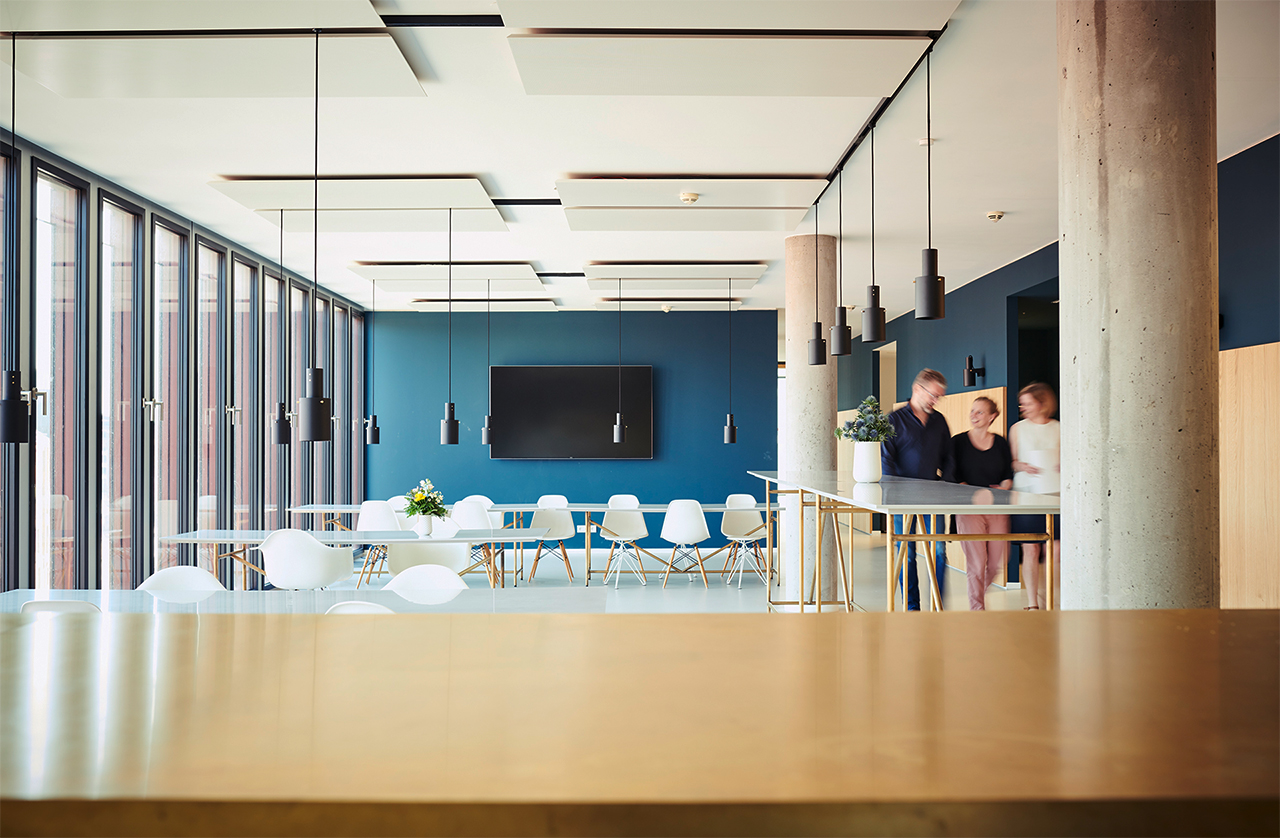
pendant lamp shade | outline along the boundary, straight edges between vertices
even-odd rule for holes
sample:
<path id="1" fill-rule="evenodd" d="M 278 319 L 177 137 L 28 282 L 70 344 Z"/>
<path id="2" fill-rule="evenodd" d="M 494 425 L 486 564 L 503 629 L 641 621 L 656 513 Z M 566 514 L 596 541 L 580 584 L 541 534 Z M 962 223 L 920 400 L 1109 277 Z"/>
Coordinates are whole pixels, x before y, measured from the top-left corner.
<path id="1" fill-rule="evenodd" d="M 28 403 L 22 396 L 19 371 L 9 370 L 3 373 L 3 378 L 0 382 L 0 443 L 25 443 L 29 441 L 30 412 Z"/>
<path id="2" fill-rule="evenodd" d="M 842 217 L 843 203 L 842 194 L 843 168 L 839 175 L 838 198 L 838 219 L 837 258 L 838 266 L 837 285 L 839 301 L 836 311 L 836 320 L 830 331 L 830 355 L 835 356 L 850 355 L 852 350 L 852 337 L 851 328 L 847 323 L 847 311 L 843 304 L 843 224 Z"/>
<path id="3" fill-rule="evenodd" d="M 484 423 L 481 432 L 481 445 L 491 445 L 492 441 L 492 435 L 491 416 L 487 414 L 484 418 Z"/>
<path id="4" fill-rule="evenodd" d="M 371 414 L 369 418 L 364 422 L 366 426 L 365 431 L 366 444 L 372 445 L 376 445 L 380 443 L 380 429 L 378 425 L 376 414 Z"/>
<path id="5" fill-rule="evenodd" d="M 915 317 L 919 320 L 943 319 L 945 315 L 945 278 L 938 274 L 938 251 L 933 248 L 927 248 L 922 251 L 922 275 L 915 279 Z"/>
<path id="6" fill-rule="evenodd" d="M 445 415 L 441 422 L 441 445 L 456 445 L 459 441 L 459 423 L 455 416 L 455 405 L 451 402 L 445 402 Z"/>
<path id="7" fill-rule="evenodd" d="M 459 423 L 455 416 L 455 406 L 451 399 L 452 348 L 451 329 L 452 320 L 451 295 L 452 281 L 452 208 L 448 208 L 448 287 L 447 295 L 448 305 L 448 360 L 447 364 L 448 372 L 448 399 L 445 404 L 445 415 L 441 422 L 441 445 L 457 445 L 459 441 Z"/>
<path id="8" fill-rule="evenodd" d="M 813 336 L 808 343 L 808 365 L 826 365 L 827 344 L 823 336 L 823 325 L 818 319 L 813 324 Z M 818 207 L 816 202 L 814 206 L 815 224 L 815 232 L 813 241 L 815 254 L 815 274 L 814 278 L 815 294 L 815 317 L 817 317 L 819 308 L 819 282 L 820 278 L 819 257 Z"/>
<path id="9" fill-rule="evenodd" d="M 847 309 L 841 306 L 836 309 L 836 321 L 830 330 L 830 355 L 835 356 L 843 356 L 851 354 L 852 337 L 851 328 L 847 323 Z"/>
<path id="10" fill-rule="evenodd" d="M 320 29 L 315 31 L 315 65 L 314 132 L 313 215 L 313 290 L 310 298 L 311 306 L 311 365 L 306 372 L 305 395 L 300 401 L 298 415 L 300 440 L 310 442 L 327 442 L 332 440 L 331 415 L 332 405 L 330 400 L 324 397 L 324 373 L 319 364 L 316 349 L 316 301 L 318 294 L 318 213 L 319 53 Z"/>
<path id="11" fill-rule="evenodd" d="M 727 414 L 726 424 L 723 430 L 724 434 L 724 444 L 736 444 L 737 438 L 737 429 L 734 423 L 734 414 Z"/>
<path id="12" fill-rule="evenodd" d="M 885 309 L 880 305 L 880 288 L 875 285 L 867 286 L 868 297 L 866 306 L 863 311 L 862 320 L 862 342 L 866 343 L 887 341 Z"/>
<path id="13" fill-rule="evenodd" d="M 273 424 L 273 439 L 275 444 L 280 445 L 286 445 L 290 444 L 292 436 L 292 423 L 285 403 L 281 402 L 277 406 L 276 415 Z"/>
<path id="14" fill-rule="evenodd" d="M 613 426 L 613 442 L 618 445 L 626 442 L 626 426 L 623 414 L 619 412 L 616 415 L 615 423 Z"/>

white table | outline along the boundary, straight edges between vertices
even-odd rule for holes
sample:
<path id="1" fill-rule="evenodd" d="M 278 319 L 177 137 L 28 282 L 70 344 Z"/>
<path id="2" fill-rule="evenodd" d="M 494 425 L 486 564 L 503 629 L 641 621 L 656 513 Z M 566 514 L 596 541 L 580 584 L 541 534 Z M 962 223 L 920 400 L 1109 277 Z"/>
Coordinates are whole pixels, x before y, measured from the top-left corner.
<path id="1" fill-rule="evenodd" d="M 1055 560 L 1053 516 L 1060 511 L 1060 497 L 917 479 L 885 476 L 879 483 L 856 483 L 850 473 L 827 471 L 780 473 L 773 471 L 748 471 L 753 476 L 766 481 L 766 505 L 770 507 L 772 494 L 795 494 L 798 498 L 802 523 L 804 508 L 816 508 L 816 543 L 821 544 L 824 513 L 872 512 L 917 519 L 916 534 L 896 534 L 891 519 L 886 524 L 886 554 L 888 610 L 895 610 L 898 574 L 905 564 L 907 543 L 922 542 L 931 580 L 936 578 L 936 541 L 1042 541 L 1046 543 L 1047 607 L 1055 608 L 1052 580 Z M 1046 516 L 1045 533 L 976 534 L 928 533 L 922 523 L 925 515 L 1022 514 Z M 823 602 L 820 596 L 813 597 L 816 610 L 820 612 L 823 604 L 844 605 L 847 611 L 853 608 L 843 554 L 837 537 L 839 569 L 843 583 L 844 602 Z M 803 613 L 807 598 L 803 593 L 804 567 L 804 526 L 799 527 L 799 561 L 800 595 L 797 602 L 776 602 L 769 598 L 768 606 L 797 605 Z M 942 603 L 935 584 L 931 586 L 931 607 L 941 611 Z M 773 528 L 768 532 L 767 557 L 772 566 Z M 822 554 L 818 549 L 815 580 L 821 580 Z M 769 486 L 776 483 L 781 488 L 774 490 Z"/>
<path id="2" fill-rule="evenodd" d="M 607 513 L 610 509 L 608 503 L 570 503 L 565 507 L 570 513 L 584 513 L 584 540 L 586 571 L 584 575 L 584 585 L 589 586 L 591 576 L 605 574 L 605 569 L 593 570 L 591 538 L 593 528 L 602 526 L 592 521 L 592 514 Z M 289 508 L 290 512 L 305 514 L 348 514 L 358 512 L 361 504 L 307 504 Z M 514 514 L 518 526 L 522 522 L 524 513 L 537 511 L 540 507 L 535 503 L 494 503 L 487 511 Z M 670 503 L 643 503 L 633 510 L 646 514 L 665 513 Z M 704 512 L 721 513 L 728 511 L 727 505 L 722 502 L 700 504 Z M 637 545 L 637 549 L 665 566 L 666 560 Z M 732 545 L 726 545 L 709 553 L 704 559 L 708 559 L 727 549 Z M 731 571 L 728 567 L 706 572 L 723 574 Z M 766 511 L 769 505 L 757 503 L 754 509 Z M 645 574 L 662 573 L 664 569 L 646 570 Z M 446 509 L 451 509 L 454 504 L 446 504 Z M 749 509 L 752 507 L 735 507 L 735 509 Z M 766 520 L 766 530 L 770 530 L 768 520 Z"/>

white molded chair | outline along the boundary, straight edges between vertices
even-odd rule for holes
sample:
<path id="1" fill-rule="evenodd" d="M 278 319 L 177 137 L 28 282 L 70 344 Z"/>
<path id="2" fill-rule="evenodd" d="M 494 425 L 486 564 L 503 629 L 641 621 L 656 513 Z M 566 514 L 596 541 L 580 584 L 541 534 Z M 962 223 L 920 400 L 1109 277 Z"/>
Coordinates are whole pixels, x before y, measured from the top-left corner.
<path id="1" fill-rule="evenodd" d="M 427 564 L 411 567 L 398 574 L 385 586 L 384 590 L 393 592 L 411 602 L 422 604 L 441 604 L 452 600 L 461 591 L 469 587 L 458 574 L 443 566 Z"/>
<path id="2" fill-rule="evenodd" d="M 493 501 L 485 495 L 472 494 L 462 499 L 464 501 L 472 501 L 480 503 L 485 510 L 490 520 L 490 527 L 494 529 L 499 529 L 504 527 L 504 522 L 505 514 L 502 512 L 496 512 L 490 511 L 493 505 Z"/>
<path id="3" fill-rule="evenodd" d="M 697 545 L 710 537 L 704 514 L 699 501 L 683 499 L 672 501 L 668 506 L 660 536 L 673 545 L 672 556 L 667 563 L 662 585 L 665 589 L 671 570 L 691 572 L 695 564 L 702 575 L 705 587 L 709 587 L 700 551 Z M 681 561 L 690 562 L 686 567 L 677 568 L 676 564 Z"/>
<path id="4" fill-rule="evenodd" d="M 51 613 L 101 613 L 100 609 L 92 603 L 80 600 L 34 600 L 23 603 L 20 609 L 20 613 L 46 612 Z"/>
<path id="5" fill-rule="evenodd" d="M 754 571 L 767 585 L 765 560 L 759 548 L 759 541 L 765 537 L 763 515 L 755 509 L 757 502 L 755 497 L 749 494 L 730 494 L 726 500 L 727 511 L 722 516 L 722 534 L 732 542 L 726 564 L 728 571 L 725 584 L 731 583 L 734 571 L 738 572 L 740 589 L 748 552 L 755 563 Z"/>
<path id="6" fill-rule="evenodd" d="M 394 542 L 387 545 L 387 565 L 393 576 L 398 575 L 410 567 L 421 565 L 437 565 L 446 567 L 456 572 L 464 570 L 468 563 L 469 550 L 468 545 L 461 543 L 432 543 L 433 538 L 452 538 L 459 528 L 451 518 L 435 519 L 431 536 L 410 542 Z"/>
<path id="7" fill-rule="evenodd" d="M 612 542 L 604 580 L 606 585 L 611 572 L 615 577 L 615 589 L 619 586 L 621 573 L 624 568 L 629 568 L 636 574 L 642 585 L 647 586 L 647 579 L 636 541 L 649 536 L 643 513 L 636 511 L 640 504 L 635 495 L 621 494 L 611 496 L 608 501 L 609 507 L 600 525 L 600 531 L 603 538 Z M 618 566 L 612 566 L 616 555 Z"/>
<path id="8" fill-rule="evenodd" d="M 531 528 L 547 528 L 548 532 L 538 544 L 528 579 L 533 582 L 541 552 L 545 547 L 549 553 L 553 552 L 548 544 L 557 544 L 565 566 L 569 581 L 574 581 L 574 576 L 564 544 L 565 540 L 573 538 L 576 532 L 572 516 L 568 509 L 567 497 L 560 495 L 544 495 L 537 500 L 539 508 L 535 511 L 530 524 Z"/>
<path id="9" fill-rule="evenodd" d="M 353 600 L 338 602 L 325 611 L 325 615 L 334 614 L 396 614 L 392 609 L 377 603 Z"/>
<path id="10" fill-rule="evenodd" d="M 406 513 L 408 503 L 408 499 L 403 495 L 396 495 L 387 499 L 396 515 L 397 519 L 400 523 L 400 528 L 404 530 L 411 530 L 414 522 Z"/>
<path id="11" fill-rule="evenodd" d="M 205 569 L 193 566 L 171 566 L 157 571 L 137 586 L 137 590 L 156 591 L 226 591 L 225 586 L 211 573 Z"/>
<path id="12" fill-rule="evenodd" d="M 450 518 L 459 529 L 495 529 L 492 519 L 481 501 L 464 499 L 453 505 Z M 492 545 L 488 543 L 469 544 L 471 564 L 461 572 L 469 572 L 479 566 L 483 566 L 492 588 L 496 587 L 498 580 L 496 576 L 498 570 L 495 558 L 496 553 Z"/>
<path id="13" fill-rule="evenodd" d="M 271 532 L 257 549 L 262 552 L 267 580 L 275 587 L 281 589 L 310 589 L 325 588 L 350 577 L 352 573 L 352 553 L 347 547 L 328 547 L 306 532 L 294 529 L 283 529 Z"/>
<path id="14" fill-rule="evenodd" d="M 355 530 L 360 531 L 398 531 L 403 529 L 392 505 L 389 501 L 367 500 L 362 503 L 356 519 Z M 380 577 L 385 570 L 378 563 L 386 564 L 387 545 L 367 545 L 357 581 L 357 589 L 363 582 L 371 580 L 375 570 Z"/>

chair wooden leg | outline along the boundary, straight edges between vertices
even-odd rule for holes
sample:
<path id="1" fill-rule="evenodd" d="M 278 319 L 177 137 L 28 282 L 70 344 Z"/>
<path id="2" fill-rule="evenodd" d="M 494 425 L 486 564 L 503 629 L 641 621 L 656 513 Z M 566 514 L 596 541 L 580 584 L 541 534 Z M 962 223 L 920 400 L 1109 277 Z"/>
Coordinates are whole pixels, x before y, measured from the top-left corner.
<path id="1" fill-rule="evenodd" d="M 568 558 L 566 549 L 563 541 L 559 541 L 559 546 L 563 561 L 565 565 L 569 581 L 574 582 L 574 575 Z"/>
<path id="2" fill-rule="evenodd" d="M 701 573 L 704 583 L 704 588 L 709 588 L 708 578 L 707 577 L 699 547 L 694 545 L 698 563 L 699 570 Z"/>
<path id="3" fill-rule="evenodd" d="M 534 558 L 528 577 L 528 581 L 532 582 L 536 573 L 536 568 L 537 568 L 541 550 L 543 546 L 543 542 L 539 542 L 536 549 Z"/>
<path id="4" fill-rule="evenodd" d="M 671 559 L 667 561 L 667 565 L 663 580 L 663 589 L 665 590 L 671 571 L 672 571 L 678 547 L 678 545 L 674 547 L 673 546 Z"/>
<path id="5" fill-rule="evenodd" d="M 642 581 L 646 579 L 645 572 L 643 566 L 642 552 L 636 542 L 631 542 L 632 551 L 640 571 Z"/>

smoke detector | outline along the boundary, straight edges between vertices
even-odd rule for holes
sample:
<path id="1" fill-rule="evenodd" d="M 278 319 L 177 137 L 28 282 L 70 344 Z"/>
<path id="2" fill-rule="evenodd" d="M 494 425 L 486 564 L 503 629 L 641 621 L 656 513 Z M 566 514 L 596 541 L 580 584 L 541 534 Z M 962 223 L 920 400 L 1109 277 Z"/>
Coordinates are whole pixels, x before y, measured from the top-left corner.
<path id="1" fill-rule="evenodd" d="M 699 193 L 693 192 L 682 192 L 679 197 L 682 202 L 687 205 L 691 205 L 697 202 L 699 198 Z"/>
<path id="2" fill-rule="evenodd" d="M 1003 211 L 995 210 L 986 212 L 987 218 L 994 223 L 997 222 L 1003 218 L 1005 214 Z"/>
<path id="3" fill-rule="evenodd" d="M 672 310 L 672 306 L 668 304 L 661 305 L 661 310 L 665 313 L 670 313 Z"/>

